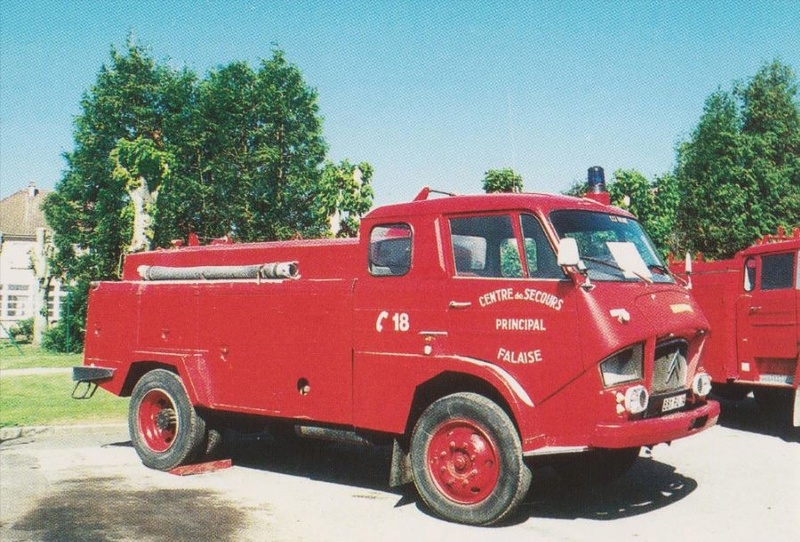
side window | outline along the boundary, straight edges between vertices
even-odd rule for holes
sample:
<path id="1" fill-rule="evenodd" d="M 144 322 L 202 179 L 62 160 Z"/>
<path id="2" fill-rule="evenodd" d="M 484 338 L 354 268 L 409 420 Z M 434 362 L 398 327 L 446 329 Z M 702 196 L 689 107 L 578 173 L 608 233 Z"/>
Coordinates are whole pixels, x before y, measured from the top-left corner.
<path id="1" fill-rule="evenodd" d="M 522 278 L 523 272 L 518 245 L 516 238 L 510 238 L 501 241 L 500 260 L 500 273 L 502 277 L 511 278 Z"/>
<path id="2" fill-rule="evenodd" d="M 525 253 L 528 272 L 528 276 L 532 278 L 548 278 L 559 279 L 564 278 L 564 272 L 557 263 L 556 255 L 538 220 L 530 215 L 522 215 L 521 221 L 524 240 Z"/>
<path id="3" fill-rule="evenodd" d="M 762 256 L 761 269 L 760 286 L 762 290 L 768 290 L 789 289 L 793 287 L 795 253 L 784 253 L 782 254 L 766 255 Z"/>
<path id="4" fill-rule="evenodd" d="M 412 258 L 412 234 L 410 226 L 406 224 L 390 224 L 373 227 L 370 234 L 369 255 L 369 272 L 374 276 L 396 276 L 405 275 L 410 270 Z"/>
<path id="5" fill-rule="evenodd" d="M 507 215 L 468 217 L 450 219 L 451 242 L 456 272 L 456 276 L 491 277 L 522 277 L 522 266 L 520 256 L 512 225 L 511 217 Z"/>
<path id="6" fill-rule="evenodd" d="M 756 260 L 752 257 L 750 257 L 745 260 L 744 265 L 744 282 L 743 287 L 746 292 L 752 292 L 755 286 L 756 266 Z"/>

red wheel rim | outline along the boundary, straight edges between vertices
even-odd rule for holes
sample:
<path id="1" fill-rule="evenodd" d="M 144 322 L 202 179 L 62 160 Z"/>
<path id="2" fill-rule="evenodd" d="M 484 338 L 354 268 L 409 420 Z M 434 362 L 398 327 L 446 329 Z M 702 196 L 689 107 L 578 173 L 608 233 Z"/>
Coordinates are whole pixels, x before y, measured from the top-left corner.
<path id="1" fill-rule="evenodd" d="M 164 390 L 156 389 L 147 392 L 139 405 L 138 416 L 139 432 L 147 446 L 155 452 L 165 452 L 173 445 L 178 430 L 177 411 L 173 400 Z"/>
<path id="2" fill-rule="evenodd" d="M 452 501 L 462 504 L 476 504 L 487 498 L 496 487 L 499 477 L 499 456 L 496 444 L 483 428 L 467 420 L 451 420 L 441 425 L 433 431 L 427 452 L 427 463 L 431 477 L 442 493 Z"/>

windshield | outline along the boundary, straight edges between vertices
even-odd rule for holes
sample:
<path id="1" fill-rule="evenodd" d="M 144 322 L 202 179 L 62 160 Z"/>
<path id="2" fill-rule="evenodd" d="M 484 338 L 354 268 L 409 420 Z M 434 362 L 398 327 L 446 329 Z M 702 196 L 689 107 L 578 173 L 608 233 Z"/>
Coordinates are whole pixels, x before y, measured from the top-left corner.
<path id="1" fill-rule="evenodd" d="M 574 238 L 578 245 L 580 256 L 586 267 L 589 277 L 594 280 L 651 280 L 655 282 L 674 282 L 646 234 L 639 223 L 632 218 L 604 213 L 584 211 L 553 211 L 549 217 L 560 238 Z"/>

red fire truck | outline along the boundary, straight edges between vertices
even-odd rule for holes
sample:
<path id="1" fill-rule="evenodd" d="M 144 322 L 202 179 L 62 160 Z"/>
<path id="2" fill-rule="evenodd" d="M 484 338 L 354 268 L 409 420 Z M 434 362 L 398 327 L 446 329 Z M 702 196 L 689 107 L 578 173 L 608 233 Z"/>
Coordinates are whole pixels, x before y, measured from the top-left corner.
<path id="1" fill-rule="evenodd" d="M 563 472 L 608 478 L 623 473 L 638 457 L 640 448 L 692 435 L 717 423 L 719 404 L 706 398 L 711 384 L 700 359 L 710 326 L 684 286 L 676 283 L 633 215 L 608 205 L 600 168 L 596 168 L 590 198 L 537 194 L 504 194 L 429 198 L 427 188 L 412 202 L 380 207 L 363 217 L 359 239 L 192 246 L 127 255 L 121 281 L 93 283 L 90 293 L 84 365 L 73 370 L 77 385 L 131 397 L 129 423 L 132 443 L 146 466 L 164 470 L 202 459 L 224 428 L 258 421 L 280 433 L 290 427 L 294 435 L 393 445 L 390 485 L 413 482 L 423 500 L 439 517 L 470 524 L 493 524 L 512 512 L 529 489 L 531 462 L 549 460 Z"/>
<path id="2" fill-rule="evenodd" d="M 795 228 L 791 236 L 780 230 L 777 235 L 767 236 L 754 245 L 736 254 L 733 258 L 720 261 L 687 260 L 683 272 L 686 280 L 690 280 L 694 296 L 711 323 L 711 331 L 704 356 L 705 366 L 712 378 L 714 392 L 725 399 L 743 399 L 751 390 L 762 410 L 779 417 L 787 417 L 793 411 L 793 426 L 800 426 L 800 403 L 798 387 L 800 380 L 800 325 L 798 315 L 800 308 L 800 228 Z M 679 264 L 672 264 L 673 270 L 677 272 Z"/>

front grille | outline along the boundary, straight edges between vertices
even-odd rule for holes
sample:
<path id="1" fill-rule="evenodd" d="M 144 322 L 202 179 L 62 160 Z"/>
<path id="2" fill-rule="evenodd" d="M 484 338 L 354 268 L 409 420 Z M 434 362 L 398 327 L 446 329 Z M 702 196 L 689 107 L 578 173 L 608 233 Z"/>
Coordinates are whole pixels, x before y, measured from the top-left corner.
<path id="1" fill-rule="evenodd" d="M 652 393 L 656 394 L 686 388 L 688 344 L 685 340 L 672 340 L 660 344 L 656 346 L 652 388 Z"/>

